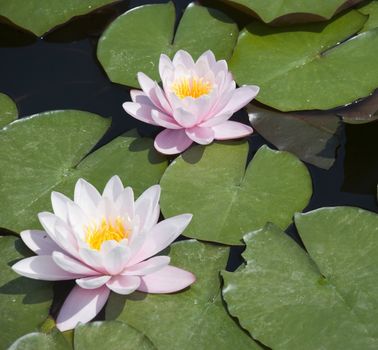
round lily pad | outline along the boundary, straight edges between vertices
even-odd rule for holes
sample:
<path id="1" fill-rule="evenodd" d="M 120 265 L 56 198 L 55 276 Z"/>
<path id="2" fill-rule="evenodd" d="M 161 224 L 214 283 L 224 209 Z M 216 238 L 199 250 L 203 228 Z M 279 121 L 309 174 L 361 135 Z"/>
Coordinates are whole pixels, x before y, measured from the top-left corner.
<path id="1" fill-rule="evenodd" d="M 49 310 L 53 298 L 52 283 L 28 279 L 20 276 L 11 269 L 11 266 L 20 259 L 30 255 L 30 251 L 26 247 L 21 240 L 12 236 L 0 236 L 0 308 L 1 312 L 0 323 L 0 344 L 2 349 L 5 349 L 21 336 L 27 333 L 37 330 L 48 316 Z"/>
<path id="2" fill-rule="evenodd" d="M 271 224 L 260 230 L 245 235 L 247 249 L 243 255 L 247 263 L 244 268 L 235 273 L 223 272 L 224 282 L 223 294 L 231 314 L 238 318 L 242 326 L 261 342 L 274 349 L 304 349 L 308 350 L 329 349 L 378 349 L 378 326 L 377 321 L 378 312 L 378 215 L 358 208 L 342 207 L 334 208 L 322 208 L 308 213 L 296 215 L 295 222 L 308 253 L 279 229 Z"/>
<path id="3" fill-rule="evenodd" d="M 300 211 L 306 206 L 312 193 L 311 178 L 305 166 L 293 155 L 286 152 L 274 151 L 265 146 L 261 147 L 247 167 L 248 143 L 244 142 L 215 143 L 209 146 L 195 146 L 186 151 L 168 167 L 161 180 L 162 191 L 161 206 L 163 215 L 167 217 L 186 212 L 193 214 L 193 219 L 183 235 L 203 240 L 235 245 L 240 245 L 243 235 L 248 232 L 263 227 L 267 221 L 273 222 L 285 229 L 292 221 L 292 217 L 295 212 Z"/>
<path id="4" fill-rule="evenodd" d="M 126 322 L 148 336 L 158 349 L 173 350 L 179 349 L 186 350 L 196 350 L 200 349 L 215 350 L 223 349 L 256 350 L 261 349 L 228 315 L 222 303 L 220 295 L 220 286 L 219 271 L 225 267 L 228 257 L 229 249 L 225 247 L 205 244 L 191 240 L 178 242 L 172 245 L 169 253 L 172 265 L 191 271 L 196 277 L 196 282 L 186 290 L 172 294 L 148 294 L 136 292 L 128 296 L 124 296 L 117 294 L 111 294 L 106 310 L 106 319 L 118 319 Z"/>
<path id="5" fill-rule="evenodd" d="M 16 25 L 25 29 L 33 33 L 38 36 L 42 35 L 55 27 L 68 21 L 73 17 L 83 15 L 93 11 L 98 8 L 116 1 L 118 0 L 87 0 L 83 1 L 79 0 L 51 0 L 47 1 L 35 0 L 14 0 L 10 1 L 4 0 L 0 0 L 0 16 L 6 17 L 10 21 Z"/>
<path id="6" fill-rule="evenodd" d="M 13 100 L 8 96 L 4 94 L 0 93 L 0 128 L 2 128 L 13 121 L 18 118 L 18 112 L 17 107 Z"/>
<path id="7" fill-rule="evenodd" d="M 372 93 L 378 86 L 378 67 L 376 60 L 378 53 L 378 28 L 356 35 L 363 27 L 368 17 L 353 9 L 342 16 L 339 16 L 330 22 L 304 25 L 299 25 L 282 28 L 274 28 L 258 22 L 254 22 L 247 26 L 241 33 L 233 56 L 230 61 L 230 67 L 239 85 L 248 84 L 257 84 L 261 89 L 256 99 L 269 106 L 283 111 L 306 110 L 317 109 L 324 110 L 347 104 Z"/>
<path id="8" fill-rule="evenodd" d="M 319 0 L 308 0 L 304 1 L 290 0 L 271 0 L 268 2 L 264 0 L 222 0 L 225 2 L 249 13 L 254 14 L 261 18 L 266 23 L 274 22 L 275 24 L 280 23 L 295 23 L 330 19 L 337 11 L 353 5 L 363 0 L 356 0 L 352 1 L 348 0 L 329 0 L 325 1 Z"/>
<path id="9" fill-rule="evenodd" d="M 0 180 L 1 184 L 0 195 L 2 199 L 0 206 L 0 226 L 18 232 L 25 229 L 32 229 L 40 227 L 37 217 L 38 212 L 51 210 L 50 195 L 52 191 L 59 191 L 72 198 L 75 183 L 80 177 L 85 178 L 101 191 L 108 180 L 112 175 L 120 175 L 125 185 L 132 186 L 137 195 L 150 186 L 158 182 L 167 165 L 166 159 L 153 150 L 152 140 L 140 138 L 134 133 L 128 133 L 118 137 L 106 145 L 87 156 L 108 128 L 110 121 L 99 116 L 86 112 L 65 110 L 61 111 L 47 112 L 14 122 L 7 128 L 0 131 Z"/>
<path id="10" fill-rule="evenodd" d="M 98 45 L 97 56 L 109 77 L 111 81 L 138 88 L 137 72 L 142 72 L 159 82 L 158 68 L 159 56 L 164 53 L 172 57 L 177 50 L 182 49 L 186 50 L 196 59 L 204 52 L 210 48 L 218 59 L 229 59 L 237 39 L 238 31 L 237 25 L 222 13 L 216 10 L 193 4 L 189 5 L 186 9 L 175 33 L 175 9 L 172 1 L 165 4 L 146 5 L 130 10 L 114 21 L 101 37 Z"/>

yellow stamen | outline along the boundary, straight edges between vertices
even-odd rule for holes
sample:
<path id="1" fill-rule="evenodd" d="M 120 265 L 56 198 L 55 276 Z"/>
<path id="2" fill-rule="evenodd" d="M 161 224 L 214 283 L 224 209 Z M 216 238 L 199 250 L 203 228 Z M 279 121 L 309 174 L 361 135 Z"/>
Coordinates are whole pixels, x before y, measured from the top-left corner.
<path id="1" fill-rule="evenodd" d="M 173 92 L 181 99 L 183 99 L 186 97 L 190 97 L 197 98 L 203 95 L 207 94 L 212 90 L 212 86 L 210 82 L 206 81 L 202 78 L 190 77 L 192 78 L 182 78 L 174 82 L 171 87 Z"/>
<path id="2" fill-rule="evenodd" d="M 123 218 L 117 217 L 114 223 L 109 222 L 104 218 L 99 225 L 93 225 L 85 228 L 85 239 L 88 244 L 91 248 L 96 250 L 100 250 L 102 243 L 109 240 L 114 240 L 118 242 L 129 237 L 130 231 L 125 228 Z"/>

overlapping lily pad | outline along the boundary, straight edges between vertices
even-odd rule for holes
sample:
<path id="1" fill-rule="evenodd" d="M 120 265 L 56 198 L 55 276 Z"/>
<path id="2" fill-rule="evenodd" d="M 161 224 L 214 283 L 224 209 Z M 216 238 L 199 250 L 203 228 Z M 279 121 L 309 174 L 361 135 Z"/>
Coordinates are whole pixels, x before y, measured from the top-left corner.
<path id="1" fill-rule="evenodd" d="M 77 350 L 89 350 L 87 349 L 106 350 L 110 349 L 117 350 L 152 350 L 156 349 L 149 339 L 142 333 L 122 322 L 116 321 L 103 322 L 98 321 L 87 324 L 79 324 L 74 331 L 74 338 L 73 348 L 59 331 L 55 330 L 50 333 L 30 333 L 23 336 L 13 343 L 9 350 L 68 350 L 72 349 Z"/>
<path id="2" fill-rule="evenodd" d="M 220 286 L 219 271 L 226 266 L 228 255 L 228 248 L 204 244 L 194 241 L 182 241 L 172 245 L 170 250 L 171 264 L 195 273 L 196 281 L 191 287 L 184 291 L 168 295 L 158 295 L 139 293 L 134 293 L 127 297 L 116 294 L 111 294 L 106 310 L 106 319 L 117 319 L 125 321 L 130 325 L 144 332 L 151 340 L 158 349 L 173 350 L 173 349 L 192 350 L 204 349 L 213 350 L 234 348 L 240 350 L 245 349 L 251 350 L 260 348 L 247 334 L 243 332 L 227 313 L 220 298 Z"/>
<path id="3" fill-rule="evenodd" d="M 286 111 L 320 109 L 324 110 L 347 104 L 372 93 L 378 85 L 378 66 L 375 61 L 378 54 L 378 28 L 360 34 L 350 39 L 349 38 L 361 30 L 367 20 L 366 16 L 357 11 L 353 10 L 329 22 L 304 25 L 299 25 L 282 28 L 274 28 L 258 22 L 254 22 L 247 26 L 241 33 L 233 56 L 230 61 L 230 67 L 239 85 L 246 84 L 255 84 L 261 87 L 257 100 L 265 104 L 280 110 Z"/>
<path id="4" fill-rule="evenodd" d="M 76 327 L 74 337 L 74 350 L 85 350 L 89 349 L 104 350 L 112 349 L 115 350 L 151 350 L 156 349 L 150 340 L 142 333 L 122 322 L 116 321 L 111 321 L 107 322 L 96 322 Z"/>
<path id="5" fill-rule="evenodd" d="M 376 321 L 378 314 L 378 215 L 358 208 L 345 207 L 324 208 L 296 216 L 296 224 L 308 254 L 279 229 L 271 224 L 261 230 L 245 235 L 247 249 L 244 255 L 248 265 L 236 273 L 222 272 L 225 282 L 223 293 L 230 313 L 238 318 L 242 326 L 256 338 L 273 349 L 365 349 L 376 349 L 378 345 L 378 325 Z"/>
<path id="6" fill-rule="evenodd" d="M 48 316 L 49 310 L 52 300 L 52 284 L 49 282 L 36 281 L 21 277 L 14 272 L 11 267 L 16 261 L 30 254 L 30 253 L 19 239 L 12 236 L 0 236 L 0 308 L 1 312 L 0 323 L 0 345 L 3 350 L 13 343 L 16 339 L 25 334 L 38 329 L 38 328 Z"/>
<path id="7" fill-rule="evenodd" d="M 235 23 L 219 11 L 192 4 L 186 9 L 175 34 L 175 9 L 172 1 L 164 4 L 147 5 L 133 9 L 116 19 L 101 37 L 98 46 L 97 56 L 112 82 L 124 84 L 130 86 L 139 87 L 136 76 L 139 71 L 143 72 L 155 80 L 159 81 L 158 68 L 159 56 L 164 53 L 171 57 L 178 49 L 184 49 L 191 53 L 195 59 L 206 50 L 211 49 L 218 59 L 229 59 L 237 39 L 238 29 Z"/>
<path id="8" fill-rule="evenodd" d="M 250 13 L 255 14 L 261 18 L 264 22 L 268 23 L 272 22 L 277 23 L 294 23 L 329 19 L 339 10 L 353 5 L 362 0 L 326 0 L 328 1 L 314 0 L 301 1 L 293 0 L 272 0 L 268 2 L 264 0 L 222 0 L 226 3 L 228 3 Z"/>
<path id="9" fill-rule="evenodd" d="M 191 223 L 184 233 L 188 237 L 234 245 L 240 244 L 244 233 L 263 227 L 267 221 L 273 222 L 284 229 L 291 223 L 293 214 L 303 209 L 307 204 L 312 192 L 310 176 L 305 166 L 292 154 L 285 152 L 274 151 L 265 146 L 259 149 L 246 169 L 248 150 L 248 142 L 231 142 L 227 143 L 215 143 L 207 147 L 195 146 L 185 152 L 168 167 L 161 180 L 162 191 L 161 206 L 163 215 L 168 217 L 185 212 L 193 213 L 194 217 Z"/>
<path id="10" fill-rule="evenodd" d="M 267 140 L 273 144 L 280 150 L 288 151 L 298 156 L 301 160 L 325 169 L 329 169 L 335 161 L 336 149 L 340 143 L 338 132 L 340 129 L 340 123 L 339 119 L 336 115 L 332 114 L 304 112 L 292 113 L 282 113 L 277 111 L 265 109 L 251 104 L 247 108 L 250 121 L 254 129 Z"/>
<path id="11" fill-rule="evenodd" d="M 15 120 L 18 116 L 18 112 L 17 107 L 13 100 L 7 95 L 0 93 L 0 128 L 4 127 L 5 126 Z"/>
<path id="12" fill-rule="evenodd" d="M 367 21 L 361 31 L 367 31 L 378 27 L 378 1 L 376 0 L 372 0 L 372 1 L 365 5 L 359 8 L 358 11 L 365 15 L 369 16 Z"/>
<path id="13" fill-rule="evenodd" d="M 74 185 L 78 178 L 82 177 L 93 183 L 100 191 L 111 176 L 118 174 L 123 180 L 126 186 L 130 184 L 138 195 L 149 186 L 158 182 L 167 165 L 165 159 L 154 151 L 152 144 L 152 140 L 140 138 L 133 133 L 122 135 L 83 159 L 88 154 L 108 128 L 110 121 L 90 113 L 77 111 L 55 111 L 33 116 L 13 123 L 7 128 L 0 131 L 0 181 L 1 185 L 0 194 L 2 200 L 0 204 L 0 226 L 17 232 L 21 230 L 40 227 L 36 216 L 38 212 L 51 210 L 50 201 L 51 191 L 59 191 L 71 197 L 73 193 Z"/>
<path id="14" fill-rule="evenodd" d="M 14 0 L 10 1 L 4 0 L 0 0 L 0 16 L 6 17 L 10 21 L 16 25 L 34 33 L 35 35 L 40 36 L 47 32 L 53 28 L 68 21 L 73 17 L 83 15 L 93 11 L 98 8 L 119 0 L 87 0 L 83 1 L 73 0 L 51 0 L 47 1 L 33 0 Z"/>
<path id="15" fill-rule="evenodd" d="M 337 115 L 341 116 L 344 122 L 352 124 L 362 124 L 372 122 L 378 120 L 378 90 L 374 94 L 363 100 L 359 102 L 353 104 L 344 108 L 342 108 L 336 111 Z"/>
<path id="16" fill-rule="evenodd" d="M 56 331 L 50 334 L 35 332 L 27 334 L 21 337 L 10 346 L 8 350 L 71 350 L 72 348 L 65 339 L 63 335 Z"/>

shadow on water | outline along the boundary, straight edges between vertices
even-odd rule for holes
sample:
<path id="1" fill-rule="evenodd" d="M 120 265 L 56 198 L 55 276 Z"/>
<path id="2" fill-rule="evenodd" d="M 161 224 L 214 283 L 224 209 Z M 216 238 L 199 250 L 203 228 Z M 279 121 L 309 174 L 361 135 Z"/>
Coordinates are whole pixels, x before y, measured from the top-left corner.
<path id="1" fill-rule="evenodd" d="M 0 47 L 19 47 L 24 46 L 31 45 L 35 43 L 37 39 L 34 35 L 21 29 L 15 28 L 12 24 L 5 22 L 3 18 L 0 17 Z"/>

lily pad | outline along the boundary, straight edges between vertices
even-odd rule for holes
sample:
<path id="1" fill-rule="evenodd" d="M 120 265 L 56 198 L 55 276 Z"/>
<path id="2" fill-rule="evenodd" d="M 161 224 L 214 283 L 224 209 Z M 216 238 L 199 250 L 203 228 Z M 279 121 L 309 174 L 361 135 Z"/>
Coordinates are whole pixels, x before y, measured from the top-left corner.
<path id="1" fill-rule="evenodd" d="M 18 112 L 17 107 L 13 100 L 8 96 L 4 94 L 0 93 L 0 128 L 2 128 L 13 121 L 18 118 Z"/>
<path id="2" fill-rule="evenodd" d="M 111 321 L 107 322 L 95 322 L 83 325 L 80 325 L 75 328 L 74 339 L 74 350 L 86 350 L 91 349 L 102 350 L 106 350 L 110 349 L 115 350 L 151 350 L 156 349 L 150 340 L 142 333 L 122 322 L 116 321 Z"/>
<path id="3" fill-rule="evenodd" d="M 231 314 L 237 317 L 243 327 L 264 344 L 275 349 L 333 349 L 378 349 L 378 326 L 377 321 L 378 312 L 378 215 L 358 208 L 347 207 L 321 208 L 305 214 L 296 215 L 296 224 L 308 254 L 279 229 L 270 224 L 263 229 L 244 236 L 248 248 L 243 255 L 248 264 L 237 273 L 222 272 L 225 283 L 223 293 Z"/>
<path id="4" fill-rule="evenodd" d="M 353 10 L 341 16 L 339 16 L 330 22 L 304 25 L 299 25 L 282 28 L 274 28 L 258 22 L 254 22 L 247 26 L 241 33 L 233 56 L 230 61 L 230 67 L 239 85 L 248 84 L 255 84 L 261 87 L 257 100 L 269 106 L 282 111 L 309 110 L 316 109 L 325 110 L 344 105 L 371 94 L 378 86 L 378 67 L 376 60 L 378 53 L 378 28 L 354 36 L 365 24 L 367 17 L 357 11 Z"/>
<path id="5" fill-rule="evenodd" d="M 216 10 L 193 4 L 189 5 L 186 9 L 175 33 L 175 9 L 172 1 L 165 4 L 146 5 L 130 10 L 114 21 L 101 37 L 98 45 L 97 56 L 109 77 L 111 81 L 122 84 L 135 87 L 139 86 L 136 77 L 138 72 L 143 72 L 155 80 L 159 82 L 158 65 L 160 55 L 164 53 L 172 57 L 177 50 L 184 49 L 192 54 L 193 58 L 197 58 L 203 53 L 210 48 L 218 59 L 229 59 L 237 39 L 238 31 L 237 25 L 222 13 Z"/>
<path id="6" fill-rule="evenodd" d="M 226 3 L 228 3 L 250 13 L 255 14 L 266 23 L 274 22 L 275 24 L 280 23 L 300 23 L 319 20 L 329 19 L 335 15 L 340 9 L 344 9 L 361 1 L 362 0 L 329 0 L 325 1 L 315 0 L 300 1 L 294 0 L 272 0 L 268 2 L 264 0 L 222 0 Z"/>
<path id="7" fill-rule="evenodd" d="M 87 0 L 83 1 L 77 0 L 67 0 L 63 1 L 59 0 L 39 1 L 41 0 L 27 0 L 29 1 L 17 0 L 8 1 L 6 0 L 0 0 L 0 16 L 5 17 L 14 24 L 31 32 L 38 36 L 40 36 L 57 26 L 69 21 L 72 17 L 83 15 L 93 11 L 98 8 L 117 1 L 118 0 Z"/>
<path id="8" fill-rule="evenodd" d="M 133 133 L 128 133 L 121 136 L 84 158 L 96 144 L 108 128 L 110 121 L 99 116 L 90 113 L 78 111 L 56 111 L 44 113 L 14 122 L 7 128 L 0 131 L 0 181 L 1 185 L 0 194 L 2 200 L 0 204 L 0 222 L 2 227 L 18 232 L 24 229 L 40 228 L 36 213 L 51 210 L 50 195 L 52 191 L 58 191 L 72 197 L 75 183 L 79 177 L 83 177 L 95 185 L 101 191 L 106 182 L 111 176 L 118 174 L 125 184 L 132 186 L 137 195 L 148 187 L 158 182 L 167 165 L 166 160 L 153 149 L 152 140 L 140 138 Z"/>
<path id="9" fill-rule="evenodd" d="M 367 21 L 361 31 L 361 32 L 370 30 L 378 27 L 378 0 L 374 0 L 359 8 L 358 7 L 358 11 L 365 15 L 369 16 Z"/>
<path id="10" fill-rule="evenodd" d="M 274 151 L 265 146 L 260 148 L 246 169 L 248 150 L 248 142 L 243 142 L 215 143 L 209 146 L 195 146 L 186 151 L 168 167 L 161 180 L 162 191 L 161 206 L 163 215 L 169 217 L 184 212 L 193 213 L 192 222 L 184 232 L 186 236 L 203 240 L 235 245 L 240 245 L 244 233 L 263 227 L 269 220 L 284 229 L 292 222 L 292 217 L 295 212 L 300 211 L 306 206 L 312 193 L 311 178 L 305 166 L 292 154 L 285 152 Z"/>
<path id="11" fill-rule="evenodd" d="M 200 243 L 192 240 L 179 242 L 172 245 L 170 250 L 171 264 L 195 273 L 196 282 L 189 288 L 184 291 L 172 294 L 160 295 L 147 294 L 136 292 L 127 297 L 116 294 L 111 294 L 106 310 L 106 319 L 119 319 L 138 329 L 147 335 L 158 349 L 173 350 L 173 349 L 192 350 L 204 349 L 213 350 L 234 348 L 239 350 L 246 349 L 261 349 L 228 315 L 222 303 L 220 296 L 220 286 L 219 271 L 225 267 L 228 258 L 229 248 Z"/>
<path id="12" fill-rule="evenodd" d="M 68 350 L 73 349 L 67 342 L 62 334 L 57 331 L 50 334 L 40 333 L 36 332 L 27 334 L 21 337 L 8 348 L 8 350 Z"/>
<path id="13" fill-rule="evenodd" d="M 266 109 L 250 104 L 247 108 L 251 125 L 262 136 L 268 141 L 273 144 L 280 150 L 288 151 L 296 155 L 302 160 L 306 162 L 325 169 L 329 169 L 333 164 L 335 160 L 336 149 L 340 143 L 339 135 L 340 125 L 340 120 L 336 115 L 328 113 L 299 112 L 293 113 L 283 113 L 276 111 Z"/>
<path id="14" fill-rule="evenodd" d="M 378 90 L 372 95 L 363 100 L 341 109 L 335 112 L 340 116 L 341 116 L 344 122 L 351 124 L 362 124 L 372 122 L 378 120 Z"/>
<path id="15" fill-rule="evenodd" d="M 12 270 L 11 266 L 18 260 L 31 254 L 20 240 L 12 236 L 0 236 L 0 308 L 1 312 L 0 323 L 0 344 L 2 349 L 6 348 L 22 335 L 37 330 L 47 317 L 52 300 L 53 294 L 51 282 L 44 282 L 21 277 Z"/>

